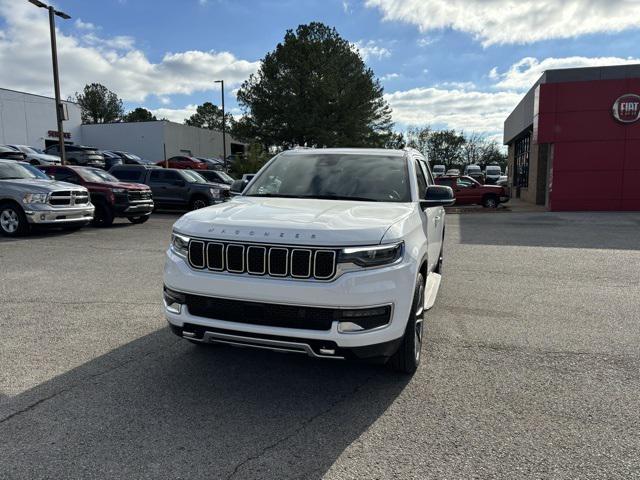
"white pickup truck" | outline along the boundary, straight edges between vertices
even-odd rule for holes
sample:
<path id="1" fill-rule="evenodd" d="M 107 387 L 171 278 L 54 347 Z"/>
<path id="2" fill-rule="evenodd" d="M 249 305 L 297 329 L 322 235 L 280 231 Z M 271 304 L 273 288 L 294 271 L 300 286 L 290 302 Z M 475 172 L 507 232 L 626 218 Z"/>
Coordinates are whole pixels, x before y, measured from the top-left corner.
<path id="1" fill-rule="evenodd" d="M 197 344 L 222 343 L 306 354 L 315 358 L 390 360 L 399 372 L 414 373 L 420 361 L 424 312 L 433 305 L 438 290 L 443 257 L 444 207 L 455 202 L 451 188 L 436 185 L 423 155 L 414 150 L 350 149 L 289 150 L 277 155 L 262 168 L 241 194 L 228 202 L 185 214 L 175 224 L 164 270 L 164 301 L 166 318 L 175 334 Z"/>

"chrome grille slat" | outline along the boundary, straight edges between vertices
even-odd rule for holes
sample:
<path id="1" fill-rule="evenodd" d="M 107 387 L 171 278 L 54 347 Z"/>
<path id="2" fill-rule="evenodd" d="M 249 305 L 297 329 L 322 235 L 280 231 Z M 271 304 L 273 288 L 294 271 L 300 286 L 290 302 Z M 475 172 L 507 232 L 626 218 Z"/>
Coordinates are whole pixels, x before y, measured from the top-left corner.
<path id="1" fill-rule="evenodd" d="M 234 274 L 265 275 L 276 278 L 311 279 L 326 281 L 332 279 L 336 273 L 337 254 L 336 250 L 317 248 L 312 247 L 308 248 L 265 244 L 253 244 L 241 242 L 229 242 L 217 240 L 208 240 L 192 239 L 189 244 L 189 251 L 188 260 L 191 267 L 200 270 L 205 269 L 212 272 L 226 272 Z"/>
<path id="2" fill-rule="evenodd" d="M 60 191 L 52 192 L 49 197 L 48 203 L 53 206 L 66 206 L 83 205 L 89 203 L 89 196 L 88 192 L 84 191 L 74 190 L 69 191 Z"/>

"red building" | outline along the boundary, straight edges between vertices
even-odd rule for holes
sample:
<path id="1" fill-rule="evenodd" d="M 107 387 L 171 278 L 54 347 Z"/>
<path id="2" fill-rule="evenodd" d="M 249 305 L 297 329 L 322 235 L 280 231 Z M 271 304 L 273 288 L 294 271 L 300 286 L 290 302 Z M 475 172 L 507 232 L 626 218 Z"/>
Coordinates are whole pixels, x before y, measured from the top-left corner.
<path id="1" fill-rule="evenodd" d="M 553 70 L 546 71 L 507 118 L 504 125 L 504 143 L 508 145 L 509 163 L 509 183 L 512 197 L 547 207 L 554 211 L 587 210 L 640 210 L 640 104 L 640 65 Z"/>

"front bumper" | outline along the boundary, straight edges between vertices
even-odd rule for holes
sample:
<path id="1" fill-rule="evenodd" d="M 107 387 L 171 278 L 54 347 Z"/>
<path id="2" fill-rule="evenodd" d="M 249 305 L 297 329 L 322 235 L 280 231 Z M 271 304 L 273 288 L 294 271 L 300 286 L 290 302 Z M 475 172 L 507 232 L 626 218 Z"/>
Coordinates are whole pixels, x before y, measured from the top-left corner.
<path id="1" fill-rule="evenodd" d="M 59 225 L 81 223 L 87 223 L 93 219 L 95 207 L 91 204 L 81 207 L 66 207 L 58 208 L 45 204 L 30 205 L 25 207 L 25 214 L 29 223 L 39 225 Z"/>
<path id="2" fill-rule="evenodd" d="M 375 308 L 381 305 L 392 305 L 392 311 L 389 323 L 383 327 L 353 332 L 339 332 L 338 321 L 333 321 L 329 330 L 313 330 L 305 328 L 286 328 L 207 318 L 193 315 L 184 304 L 178 313 L 165 308 L 166 319 L 175 331 L 189 330 L 189 326 L 243 336 L 276 336 L 293 342 L 297 341 L 309 344 L 313 342 L 330 342 L 336 350 L 369 347 L 398 341 L 403 336 L 410 313 L 417 272 L 413 263 L 405 262 L 382 268 L 348 272 L 329 282 L 307 281 L 252 276 L 247 274 L 216 273 L 191 269 L 183 259 L 169 250 L 166 258 L 164 280 L 166 287 L 181 293 L 250 302 L 259 302 L 291 306 L 342 309 Z"/>
<path id="3" fill-rule="evenodd" d="M 500 203 L 504 203 L 509 201 L 510 199 L 510 197 L 508 196 L 500 196 Z"/>
<path id="4" fill-rule="evenodd" d="M 132 201 L 128 203 L 116 203 L 114 207 L 115 213 L 118 216 L 128 217 L 149 214 L 153 211 L 154 207 L 153 201 L 147 200 L 143 201 Z"/>

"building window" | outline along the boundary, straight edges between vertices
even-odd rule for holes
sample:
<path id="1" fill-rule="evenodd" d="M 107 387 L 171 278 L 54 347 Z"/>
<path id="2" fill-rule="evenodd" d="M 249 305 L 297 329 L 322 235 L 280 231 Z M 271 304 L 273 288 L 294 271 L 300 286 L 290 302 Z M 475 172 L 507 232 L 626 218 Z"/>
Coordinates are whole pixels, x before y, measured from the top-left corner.
<path id="1" fill-rule="evenodd" d="M 519 139 L 515 142 L 514 163 L 514 186 L 519 187 L 528 187 L 529 169 L 530 147 L 531 135 L 529 132 L 527 135 Z"/>

